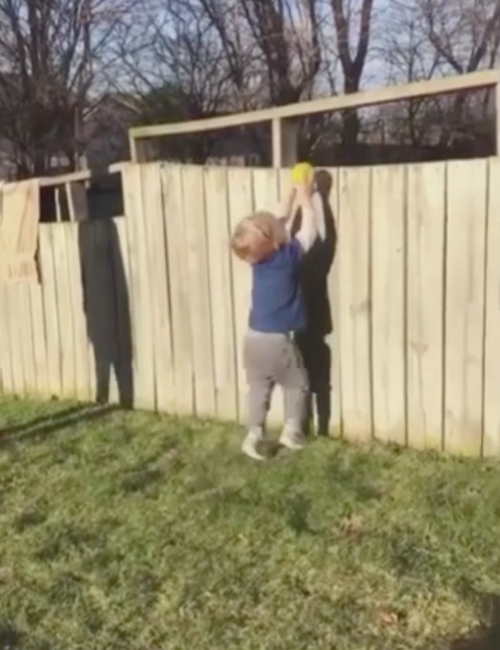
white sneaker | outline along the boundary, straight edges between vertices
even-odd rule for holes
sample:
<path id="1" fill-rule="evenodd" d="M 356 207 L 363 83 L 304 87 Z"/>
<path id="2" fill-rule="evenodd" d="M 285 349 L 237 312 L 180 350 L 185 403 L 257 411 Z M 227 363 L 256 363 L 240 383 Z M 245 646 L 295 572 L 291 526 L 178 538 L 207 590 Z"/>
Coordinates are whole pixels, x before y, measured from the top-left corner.
<path id="1" fill-rule="evenodd" d="M 244 454 L 251 458 L 255 460 L 265 460 L 265 456 L 259 453 L 257 448 L 258 444 L 262 441 L 263 437 L 262 432 L 253 431 L 249 431 L 243 442 L 242 446 L 242 450 Z"/>
<path id="2" fill-rule="evenodd" d="M 285 427 L 279 441 L 281 445 L 291 450 L 299 450 L 305 447 L 307 443 L 306 438 L 303 433 L 294 429 L 288 428 L 290 427 Z"/>

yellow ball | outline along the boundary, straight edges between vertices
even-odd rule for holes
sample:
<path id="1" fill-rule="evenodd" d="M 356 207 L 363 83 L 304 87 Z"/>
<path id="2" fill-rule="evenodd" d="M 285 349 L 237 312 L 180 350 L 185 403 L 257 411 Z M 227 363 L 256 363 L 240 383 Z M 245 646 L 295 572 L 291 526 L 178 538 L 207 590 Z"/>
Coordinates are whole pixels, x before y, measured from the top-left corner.
<path id="1" fill-rule="evenodd" d="M 291 176 L 293 184 L 309 184 L 312 180 L 313 172 L 313 168 L 311 164 L 306 162 L 298 163 L 292 168 Z"/>

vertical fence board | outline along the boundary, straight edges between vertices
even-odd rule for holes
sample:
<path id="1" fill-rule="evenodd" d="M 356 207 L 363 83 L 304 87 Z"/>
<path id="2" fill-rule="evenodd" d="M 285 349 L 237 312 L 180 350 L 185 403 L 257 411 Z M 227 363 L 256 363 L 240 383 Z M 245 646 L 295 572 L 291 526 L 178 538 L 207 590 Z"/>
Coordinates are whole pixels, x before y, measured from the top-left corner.
<path id="1" fill-rule="evenodd" d="M 65 236 L 68 255 L 68 274 L 70 301 L 72 316 L 74 348 L 74 356 L 76 372 L 75 379 L 75 393 L 77 398 L 83 401 L 90 401 L 93 397 L 90 386 L 89 369 L 89 344 L 87 333 L 86 315 L 84 309 L 83 285 L 81 269 L 78 230 L 80 226 L 76 224 L 71 224 L 64 227 L 63 231 Z"/>
<path id="2" fill-rule="evenodd" d="M 21 396 L 25 394 L 24 368 L 23 357 L 23 340 L 21 330 L 21 321 L 24 316 L 22 303 L 20 305 L 18 285 L 10 283 L 5 285 L 8 318 L 9 338 L 11 349 L 12 370 L 14 391 L 15 395 Z"/>
<path id="3" fill-rule="evenodd" d="M 185 230 L 181 170 L 179 166 L 169 165 L 162 168 L 162 177 L 167 245 L 168 275 L 170 286 L 175 392 L 175 409 L 177 413 L 190 415 L 194 413 L 193 358 L 190 323 L 191 315 L 191 298 L 189 292 L 186 252 L 187 248 Z"/>
<path id="4" fill-rule="evenodd" d="M 255 210 L 259 210 L 268 211 L 274 214 L 278 206 L 279 188 L 279 181 L 277 169 L 254 169 L 252 182 L 253 186 L 253 205 Z M 273 394 L 268 415 L 268 422 L 270 426 L 282 426 L 284 419 L 284 397 L 280 388 L 276 387 Z"/>
<path id="5" fill-rule="evenodd" d="M 95 274 L 97 256 L 95 240 L 95 226 L 93 222 L 80 222 L 78 226 L 77 234 L 82 295 L 82 305 L 85 323 L 88 377 L 88 393 L 91 401 L 99 399 L 99 389 L 97 377 L 98 371 L 96 363 L 96 332 L 99 328 L 95 323 L 95 318 L 103 318 L 98 315 L 95 305 L 95 286 L 99 280 Z"/>
<path id="6" fill-rule="evenodd" d="M 130 263 L 128 251 L 128 237 L 127 232 L 129 220 L 122 217 L 112 219 L 113 227 L 113 236 L 111 245 L 114 286 L 116 295 L 116 313 L 118 333 L 118 357 L 119 387 L 120 401 L 123 406 L 130 407 L 134 405 L 134 359 L 133 348 L 132 291 L 130 272 Z M 173 390 L 173 386 L 169 386 L 169 395 Z M 159 409 L 163 404 L 159 402 Z"/>
<path id="7" fill-rule="evenodd" d="M 67 224 L 52 225 L 53 245 L 54 273 L 56 286 L 57 302 L 57 314 L 59 326 L 62 388 L 62 396 L 66 398 L 74 398 L 76 394 L 76 374 L 74 350 L 75 348 L 70 289 L 68 275 L 68 257 L 67 253 L 65 231 Z"/>
<path id="8" fill-rule="evenodd" d="M 112 255 L 110 244 L 112 223 L 105 221 L 96 221 L 92 222 L 79 222 L 78 231 L 83 283 L 83 299 L 88 340 L 89 360 L 89 384 L 92 396 L 97 401 L 103 403 L 107 402 L 116 403 L 120 400 L 117 378 L 118 338 L 116 318 L 116 298 L 113 280 Z"/>
<path id="9" fill-rule="evenodd" d="M 171 411 L 175 410 L 174 378 L 170 307 L 169 300 L 169 283 L 165 231 L 165 217 L 163 209 L 163 203 L 161 177 L 161 168 L 148 166 L 149 174 L 143 178 L 143 188 L 147 188 L 144 197 L 144 206 L 145 222 L 150 262 L 151 292 L 153 323 L 153 348 L 156 383 L 157 408 L 161 411 Z"/>
<path id="10" fill-rule="evenodd" d="M 35 282 L 29 283 L 29 303 L 31 318 L 33 326 L 33 336 L 34 356 L 36 384 L 36 393 L 41 397 L 50 397 L 48 366 L 47 357 L 46 340 L 45 323 L 43 305 L 43 297 L 41 279 L 40 282 Z"/>
<path id="11" fill-rule="evenodd" d="M 236 347 L 234 314 L 232 300 L 232 272 L 230 255 L 229 240 L 227 172 L 225 168 L 213 167 L 205 170 L 205 192 L 210 285 L 210 297 L 212 308 L 212 325 L 214 357 L 215 394 L 217 416 L 223 419 L 238 420 L 237 384 L 236 375 Z"/>
<path id="12" fill-rule="evenodd" d="M 146 267 L 149 278 L 150 292 L 148 297 L 151 307 L 151 324 L 152 330 L 149 343 L 148 356 L 153 361 L 155 379 L 157 408 L 161 411 L 171 411 L 175 405 L 174 400 L 174 386 L 173 361 L 171 343 L 169 297 L 168 296 L 168 277 L 164 228 L 165 221 L 163 209 L 161 174 L 161 165 L 143 165 L 141 177 L 143 197 L 143 211 L 146 245 L 142 262 Z"/>
<path id="13" fill-rule="evenodd" d="M 210 295 L 210 286 L 207 241 L 207 218 L 205 206 L 204 173 L 202 167 L 188 166 L 183 169 L 182 179 L 183 197 L 183 216 L 185 227 L 187 247 L 185 251 L 188 264 L 188 275 L 186 279 L 188 283 L 191 305 L 191 322 L 196 414 L 200 416 L 216 416 L 212 326 Z M 209 219 L 213 216 L 208 214 Z"/>
<path id="14" fill-rule="evenodd" d="M 404 166 L 373 167 L 371 188 L 372 216 L 371 235 L 372 284 L 372 376 L 374 435 L 379 440 L 404 445 L 406 441 L 405 350 L 405 230 L 405 195 L 406 171 Z"/>
<path id="15" fill-rule="evenodd" d="M 500 245 L 500 158 L 489 159 L 488 207 L 487 254 L 485 305 L 485 331 L 484 354 L 485 371 L 484 402 L 484 431 L 483 452 L 485 456 L 500 455 L 500 257 L 499 253 Z"/>
<path id="16" fill-rule="evenodd" d="M 31 310 L 30 301 L 30 285 L 36 283 L 35 279 L 30 279 L 20 282 L 13 286 L 20 309 L 21 318 L 19 321 L 20 332 L 22 340 L 22 352 L 24 375 L 24 386 L 26 395 L 37 395 L 37 384 L 34 343 L 34 327 Z"/>
<path id="17" fill-rule="evenodd" d="M 445 219 L 446 163 L 434 163 L 433 164 L 413 165 L 408 168 L 407 290 L 408 428 L 408 441 L 410 446 L 418 449 L 427 448 L 440 449 L 442 445 L 443 401 L 443 329 L 444 307 Z"/>
<path id="18" fill-rule="evenodd" d="M 342 241 L 338 251 L 339 276 L 341 289 L 340 320 L 340 329 L 342 333 L 342 342 L 340 360 L 341 372 L 342 412 L 342 426 L 344 435 L 349 439 L 365 440 L 371 438 L 372 430 L 371 377 L 370 346 L 370 283 L 369 252 L 370 230 L 370 168 L 358 168 L 356 169 L 340 169 L 339 174 L 339 211 L 342 228 Z"/>
<path id="19" fill-rule="evenodd" d="M 246 378 L 243 363 L 243 340 L 248 328 L 248 323 L 251 292 L 251 271 L 250 266 L 232 255 L 231 259 L 233 276 L 233 301 L 235 316 L 236 346 L 237 354 L 237 374 L 239 417 L 239 422 L 246 423 L 247 413 L 247 391 Z M 235 227 L 240 220 L 251 213 L 253 208 L 252 176 L 250 170 L 234 168 L 228 170 L 229 210 L 231 229 Z"/>
<path id="20" fill-rule="evenodd" d="M 447 452 L 479 455 L 481 448 L 483 391 L 484 260 L 485 250 L 486 194 L 487 160 L 448 162 L 447 199 L 448 222 L 447 227 L 446 319 L 445 448 Z"/>
<path id="21" fill-rule="evenodd" d="M 0 358 L 2 381 L 2 394 L 11 394 L 15 393 L 14 381 L 11 354 L 11 349 L 9 325 L 9 316 L 8 309 L 9 307 L 6 284 L 0 284 Z"/>
<path id="22" fill-rule="evenodd" d="M 137 361 L 140 372 L 138 379 L 136 404 L 140 407 L 153 410 L 157 408 L 157 392 L 154 356 L 153 298 L 151 288 L 151 252 L 148 248 L 146 229 L 146 220 L 162 218 L 161 205 L 154 193 L 158 186 L 158 177 L 160 173 L 160 164 L 155 163 L 141 166 L 134 187 L 138 196 L 135 210 L 130 224 L 134 241 L 134 255 L 132 259 L 138 279 L 136 287 L 136 308 L 141 311 L 137 315 Z"/>
<path id="23" fill-rule="evenodd" d="M 143 198 L 148 191 L 148 187 L 143 187 L 143 173 L 142 166 L 136 165 L 129 165 L 123 173 L 127 226 L 128 244 L 133 305 L 132 314 L 133 321 L 135 362 L 134 367 L 134 401 L 136 407 L 155 410 L 156 406 L 156 393 L 153 360 L 153 334 L 151 310 L 151 300 L 148 270 L 148 258 L 151 253 L 147 249 L 145 233 L 145 218 L 151 217 L 143 212 Z"/>
<path id="24" fill-rule="evenodd" d="M 46 340 L 46 346 L 49 392 L 52 397 L 60 397 L 62 393 L 60 338 L 57 305 L 56 282 L 52 249 L 54 229 L 59 226 L 51 225 L 41 225 L 39 232 L 39 255 L 41 267 L 41 271 L 43 306 Z"/>
<path id="25" fill-rule="evenodd" d="M 331 169 L 327 171 L 331 175 L 332 184 L 329 199 L 329 203 L 333 219 L 332 223 L 326 225 L 327 239 L 332 238 L 333 254 L 332 264 L 328 278 L 328 291 L 332 324 L 332 332 L 327 341 L 330 348 L 331 365 L 330 376 L 330 393 L 331 407 L 330 432 L 340 436 L 342 427 L 341 369 L 340 365 L 341 345 L 341 315 L 340 311 L 341 301 L 341 288 L 339 270 L 339 265 L 337 257 L 341 229 L 339 205 L 339 175 L 337 169 Z"/>
<path id="26" fill-rule="evenodd" d="M 96 259 L 96 277 L 101 279 L 100 284 L 96 284 L 94 289 L 97 313 L 102 315 L 101 319 L 96 319 L 96 341 L 99 341 L 99 347 L 96 351 L 96 378 L 101 387 L 98 393 L 102 392 L 105 399 L 111 403 L 116 404 L 121 402 L 119 375 L 119 348 L 117 318 L 117 307 L 113 268 L 113 257 L 111 243 L 114 234 L 114 222 L 110 220 L 98 220 L 93 223 L 94 231 Z M 153 409 L 155 405 L 149 402 L 147 408 Z"/>

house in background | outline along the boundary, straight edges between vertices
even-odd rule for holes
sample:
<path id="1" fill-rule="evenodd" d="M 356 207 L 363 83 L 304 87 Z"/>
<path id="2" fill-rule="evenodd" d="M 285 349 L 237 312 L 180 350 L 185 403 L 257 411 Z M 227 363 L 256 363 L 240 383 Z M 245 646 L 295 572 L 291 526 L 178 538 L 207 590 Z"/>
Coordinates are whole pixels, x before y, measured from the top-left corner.
<path id="1" fill-rule="evenodd" d="M 139 111 L 138 102 L 130 95 L 115 93 L 104 95 L 94 104 L 84 110 L 80 126 L 78 127 L 79 120 L 75 118 L 75 139 L 76 147 L 82 152 L 78 157 L 77 168 L 94 170 L 98 172 L 106 169 L 111 163 L 129 159 L 128 130 L 137 118 Z M 0 180 L 16 180 L 18 171 L 16 160 L 11 142 L 7 138 L 0 138 Z M 47 176 L 62 174 L 75 170 L 74 161 L 70 160 L 67 152 L 61 151 L 53 154 L 48 163 Z"/>
<path id="2" fill-rule="evenodd" d="M 129 152 L 128 129 L 136 122 L 140 112 L 139 101 L 131 95 L 120 93 L 110 93 L 105 95 L 94 105 L 84 112 L 82 133 L 83 149 L 84 153 L 79 163 L 82 169 L 103 170 L 113 163 L 129 159 Z"/>

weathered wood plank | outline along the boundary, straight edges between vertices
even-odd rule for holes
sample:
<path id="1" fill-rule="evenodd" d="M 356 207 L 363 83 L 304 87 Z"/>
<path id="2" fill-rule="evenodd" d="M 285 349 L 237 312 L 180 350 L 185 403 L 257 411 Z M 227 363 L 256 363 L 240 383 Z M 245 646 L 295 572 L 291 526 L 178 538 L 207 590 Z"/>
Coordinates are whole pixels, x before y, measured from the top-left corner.
<path id="1" fill-rule="evenodd" d="M 53 255 L 53 239 L 54 225 L 40 225 L 39 238 L 40 245 L 39 252 L 41 267 L 41 274 L 44 318 L 46 337 L 46 344 L 49 390 L 51 397 L 60 397 L 62 393 L 61 360 L 59 322 L 58 318 L 56 284 Z"/>
<path id="2" fill-rule="evenodd" d="M 23 347 L 24 343 L 21 331 L 21 321 L 23 317 L 23 306 L 19 301 L 19 289 L 17 285 L 12 283 L 5 284 L 8 319 L 10 350 L 12 366 L 13 386 L 15 395 L 22 396 L 26 394 L 23 357 Z"/>
<path id="3" fill-rule="evenodd" d="M 152 330 L 151 341 L 152 347 L 151 351 L 154 367 L 157 410 L 175 412 L 175 400 L 173 359 L 169 289 L 169 282 L 165 233 L 164 198 L 162 194 L 161 166 L 157 164 L 143 165 L 142 175 L 144 227 L 146 236 L 147 257 L 142 262 L 148 261 L 148 267 L 150 291 L 149 299 L 151 303 L 151 322 Z"/>
<path id="4" fill-rule="evenodd" d="M 162 170 L 162 178 L 165 218 L 167 249 L 169 287 L 170 291 L 175 390 L 175 413 L 190 415 L 194 413 L 194 364 L 190 322 L 191 316 L 191 298 L 189 293 L 187 260 L 186 255 L 186 241 L 181 170 L 179 166 L 167 165 Z"/>
<path id="5" fill-rule="evenodd" d="M 408 442 L 411 447 L 419 449 L 426 448 L 441 449 L 443 440 L 443 392 L 444 388 L 443 359 L 444 280 L 445 260 L 445 220 L 446 164 L 441 162 L 412 165 L 408 169 L 407 284 L 407 351 L 408 369 L 407 373 L 408 411 Z"/>
<path id="6" fill-rule="evenodd" d="M 232 254 L 231 259 L 233 282 L 233 305 L 235 316 L 236 346 L 237 356 L 238 413 L 240 422 L 245 423 L 247 418 L 247 387 L 243 361 L 243 340 L 248 328 L 251 287 L 251 270 L 249 265 L 239 260 Z M 229 219 L 232 230 L 240 220 L 251 213 L 253 209 L 253 199 L 252 176 L 250 170 L 234 168 L 228 170 L 229 208 Z"/>
<path id="7" fill-rule="evenodd" d="M 483 452 L 485 456 L 500 456 L 500 257 L 499 253 L 500 243 L 500 158 L 489 159 L 488 206 L 488 224 L 486 242 L 486 255 L 487 265 L 486 269 L 484 361 L 485 365 L 484 374 L 484 419 Z"/>
<path id="8" fill-rule="evenodd" d="M 15 393 L 14 381 L 12 365 L 12 354 L 11 350 L 9 322 L 10 318 L 9 313 L 9 305 L 6 286 L 0 283 L 0 358 L 2 381 L 2 393 L 7 395 Z"/>
<path id="9" fill-rule="evenodd" d="M 149 253 L 147 249 L 144 219 L 150 215 L 145 215 L 143 203 L 143 191 L 147 193 L 147 188 L 143 188 L 142 167 L 138 165 L 131 165 L 123 171 L 123 180 L 128 242 L 133 305 L 132 312 L 134 339 L 134 395 L 135 407 L 147 409 L 156 409 L 156 391 L 153 358 L 153 332 L 151 310 L 151 297 L 149 284 L 148 261 Z"/>
<path id="10" fill-rule="evenodd" d="M 36 280 L 31 279 L 22 281 L 12 287 L 19 309 L 18 313 L 20 317 L 17 324 L 19 328 L 22 342 L 22 354 L 25 395 L 32 396 L 37 394 L 37 384 L 34 343 L 34 328 L 31 311 L 30 302 L 30 284 L 34 284 Z"/>
<path id="11" fill-rule="evenodd" d="M 339 199 L 339 178 L 338 169 L 330 169 L 323 172 L 330 176 L 324 176 L 331 185 L 328 197 L 329 211 L 327 210 L 325 216 L 326 242 L 325 247 L 325 256 L 327 264 L 331 263 L 328 275 L 328 287 L 329 307 L 331 314 L 332 333 L 327 337 L 327 344 L 330 349 L 327 353 L 330 358 L 330 432 L 334 435 L 341 435 L 342 431 L 341 372 L 340 362 L 341 354 L 341 288 L 337 254 L 342 225 L 340 220 Z M 321 193 L 326 191 L 327 184 L 325 188 L 320 184 Z"/>
<path id="12" fill-rule="evenodd" d="M 130 271 L 130 262 L 128 254 L 128 219 L 121 217 L 112 219 L 113 232 L 111 239 L 111 247 L 116 303 L 116 311 L 118 335 L 118 383 L 120 402 L 122 406 L 129 407 L 134 406 L 134 361 L 133 346 L 132 291 Z M 162 408 L 161 399 L 157 408 Z"/>
<path id="13" fill-rule="evenodd" d="M 52 224 L 52 238 L 55 282 L 56 286 L 58 329 L 60 336 L 59 342 L 60 348 L 62 392 L 61 397 L 73 399 L 76 397 L 76 373 L 74 331 L 70 288 L 68 274 L 69 267 L 65 231 L 67 224 Z"/>
<path id="14" fill-rule="evenodd" d="M 487 160 L 448 162 L 447 197 L 447 216 L 446 327 L 445 331 L 446 351 L 445 412 L 445 450 L 452 453 L 478 455 L 481 450 L 483 408 L 483 365 L 485 242 L 487 183 Z"/>
<path id="15" fill-rule="evenodd" d="M 66 240 L 68 259 L 68 278 L 73 331 L 75 369 L 75 396 L 82 401 L 90 401 L 93 397 L 90 387 L 89 368 L 89 345 L 83 295 L 83 282 L 81 269 L 78 231 L 80 224 L 68 224 L 63 230 Z"/>
<path id="16" fill-rule="evenodd" d="M 340 298 L 340 329 L 342 333 L 342 342 L 340 359 L 341 369 L 342 417 L 343 433 L 347 439 L 364 440 L 370 439 L 372 435 L 372 422 L 370 316 L 370 172 L 369 168 L 339 169 L 339 211 L 342 228 L 342 242 L 338 251 L 339 276 L 341 289 Z"/>
<path id="17" fill-rule="evenodd" d="M 33 282 L 29 284 L 29 298 L 31 318 L 33 326 L 33 336 L 34 354 L 36 385 L 36 393 L 41 397 L 50 398 L 50 385 L 48 367 L 45 324 L 43 301 L 43 291 L 41 283 Z"/>
<path id="18" fill-rule="evenodd" d="M 183 203 L 183 217 L 186 237 L 187 277 L 190 298 L 191 318 L 190 317 L 193 361 L 196 414 L 200 416 L 216 416 L 212 326 L 207 239 L 207 216 L 210 220 L 213 215 L 206 215 L 205 207 L 204 174 L 201 167 L 187 166 L 182 171 Z"/>
<path id="19" fill-rule="evenodd" d="M 225 168 L 214 167 L 205 169 L 205 191 L 206 211 L 208 223 L 207 234 L 210 286 L 210 292 L 214 354 L 215 393 L 217 416 L 222 419 L 237 420 L 238 414 L 236 368 L 237 361 L 236 356 L 235 324 L 231 290 L 232 286 L 232 270 L 229 244 L 228 197 L 227 172 Z"/>
<path id="20" fill-rule="evenodd" d="M 255 210 L 267 211 L 274 213 L 279 203 L 279 173 L 277 169 L 262 169 L 247 170 L 253 175 L 252 181 L 253 189 L 253 205 Z M 268 415 L 268 424 L 272 427 L 279 427 L 283 426 L 284 420 L 284 397 L 281 387 L 276 387 L 273 394 Z"/>
<path id="21" fill-rule="evenodd" d="M 99 220 L 92 223 L 95 249 L 93 282 L 91 290 L 93 294 L 95 312 L 92 316 L 92 328 L 94 332 L 94 349 L 96 365 L 97 397 L 99 401 L 106 401 L 118 405 L 121 401 L 119 375 L 119 348 L 117 318 L 117 300 L 114 276 L 112 247 L 111 243 L 116 237 L 113 220 Z M 151 401 L 145 408 L 153 408 Z"/>
<path id="22" fill-rule="evenodd" d="M 98 328 L 95 322 L 99 317 L 95 299 L 95 288 L 99 280 L 96 274 L 96 260 L 97 256 L 95 238 L 95 228 L 93 222 L 83 222 L 78 224 L 77 236 L 79 267 L 81 282 L 81 304 L 85 325 L 85 333 L 87 354 L 88 388 L 89 397 L 91 401 L 98 400 L 98 372 L 96 362 L 95 340 Z"/>
<path id="23" fill-rule="evenodd" d="M 372 170 L 371 214 L 372 306 L 372 381 L 374 434 L 377 439 L 402 445 L 406 444 L 406 401 L 405 382 L 406 378 L 405 357 L 406 328 L 405 321 L 405 196 L 406 189 L 405 166 L 376 166 Z"/>

